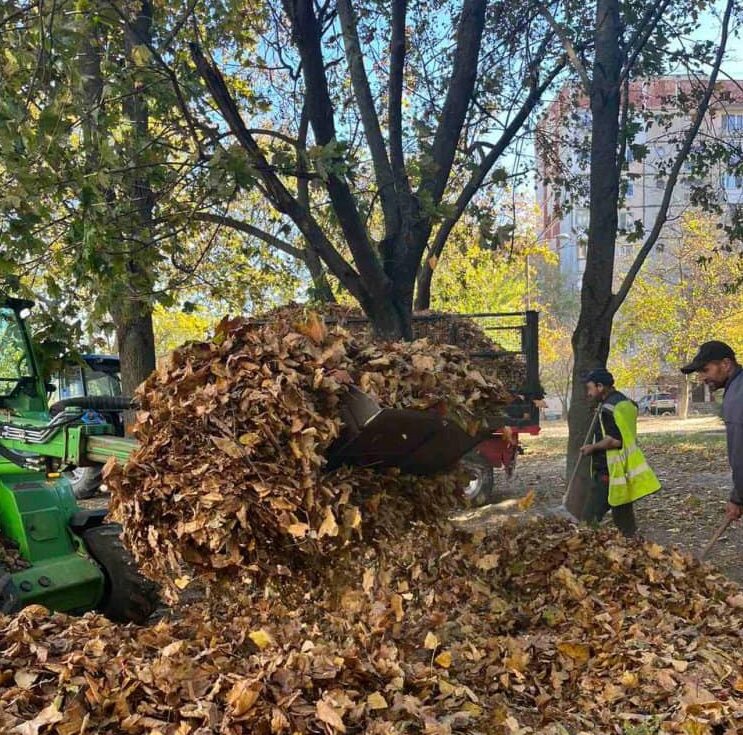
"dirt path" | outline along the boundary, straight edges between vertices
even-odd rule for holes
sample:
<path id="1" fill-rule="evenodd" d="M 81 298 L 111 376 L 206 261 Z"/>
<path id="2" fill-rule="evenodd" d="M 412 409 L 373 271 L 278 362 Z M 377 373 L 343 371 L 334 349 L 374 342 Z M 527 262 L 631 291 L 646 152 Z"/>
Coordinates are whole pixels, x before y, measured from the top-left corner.
<path id="1" fill-rule="evenodd" d="M 704 548 L 722 519 L 731 484 L 730 472 L 727 465 L 724 427 L 718 418 L 706 417 L 684 421 L 672 418 L 643 419 L 639 424 L 640 443 L 663 485 L 661 491 L 636 503 L 636 513 L 641 535 L 663 545 L 677 546 L 684 551 L 696 554 Z M 504 491 L 504 502 L 458 515 L 457 520 L 464 525 L 499 525 L 504 517 L 523 512 L 518 508 L 517 499 L 533 488 L 536 496 L 533 512 L 542 512 L 559 504 L 565 487 L 565 463 L 564 452 L 567 430 L 564 424 L 548 425 L 540 436 L 526 439 L 526 454 L 522 457 L 515 477 L 507 483 L 500 477 Z M 727 531 L 709 553 L 708 560 L 737 582 L 743 583 L 743 522 L 738 522 Z"/>

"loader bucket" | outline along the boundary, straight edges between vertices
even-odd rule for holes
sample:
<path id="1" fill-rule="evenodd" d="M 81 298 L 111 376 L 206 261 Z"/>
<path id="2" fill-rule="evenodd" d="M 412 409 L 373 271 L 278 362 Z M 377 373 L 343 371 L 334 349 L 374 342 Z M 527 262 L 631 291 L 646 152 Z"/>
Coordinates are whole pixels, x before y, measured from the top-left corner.
<path id="1" fill-rule="evenodd" d="M 452 468 L 466 453 L 483 440 L 482 434 L 471 436 L 455 422 L 432 412 L 422 410 L 381 408 L 375 401 L 357 389 L 351 388 L 340 413 L 344 423 L 344 431 L 328 451 L 328 469 L 332 470 L 343 464 L 377 468 L 397 467 L 405 473 L 417 475 L 430 475 Z"/>

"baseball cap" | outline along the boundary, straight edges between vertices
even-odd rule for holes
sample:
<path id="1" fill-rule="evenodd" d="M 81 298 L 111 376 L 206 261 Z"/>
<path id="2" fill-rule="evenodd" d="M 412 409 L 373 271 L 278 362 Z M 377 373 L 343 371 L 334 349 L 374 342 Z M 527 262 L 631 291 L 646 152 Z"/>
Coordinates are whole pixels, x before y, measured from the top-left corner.
<path id="1" fill-rule="evenodd" d="M 606 386 L 610 386 L 614 384 L 614 376 L 605 368 L 596 368 L 584 374 L 582 381 L 585 383 L 592 382 L 596 384 L 601 384 Z"/>
<path id="2" fill-rule="evenodd" d="M 727 344 L 721 341 L 712 340 L 702 344 L 692 362 L 684 366 L 680 369 L 683 374 L 687 374 L 701 370 L 707 363 L 728 358 L 735 360 L 735 354 L 732 348 Z"/>

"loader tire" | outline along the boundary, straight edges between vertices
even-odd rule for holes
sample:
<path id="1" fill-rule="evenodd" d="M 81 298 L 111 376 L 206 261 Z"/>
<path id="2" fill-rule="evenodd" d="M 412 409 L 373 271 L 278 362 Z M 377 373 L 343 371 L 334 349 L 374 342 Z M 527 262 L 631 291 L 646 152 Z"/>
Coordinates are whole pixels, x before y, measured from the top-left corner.
<path id="1" fill-rule="evenodd" d="M 462 463 L 470 474 L 471 480 L 464 490 L 465 500 L 469 506 L 479 507 L 496 502 L 494 469 L 490 463 L 475 451 L 469 453 L 462 459 Z"/>
<path id="2" fill-rule="evenodd" d="M 64 474 L 69 481 L 75 496 L 78 500 L 89 499 L 101 493 L 100 487 L 102 482 L 102 475 L 103 465 L 97 465 L 89 467 L 79 467 Z"/>
<path id="3" fill-rule="evenodd" d="M 120 525 L 111 523 L 96 527 L 84 532 L 83 539 L 90 554 L 102 568 L 105 576 L 105 589 L 103 598 L 96 609 L 114 622 L 144 624 L 156 609 L 158 603 L 157 586 L 138 572 L 135 562 L 119 537 L 122 529 Z"/>

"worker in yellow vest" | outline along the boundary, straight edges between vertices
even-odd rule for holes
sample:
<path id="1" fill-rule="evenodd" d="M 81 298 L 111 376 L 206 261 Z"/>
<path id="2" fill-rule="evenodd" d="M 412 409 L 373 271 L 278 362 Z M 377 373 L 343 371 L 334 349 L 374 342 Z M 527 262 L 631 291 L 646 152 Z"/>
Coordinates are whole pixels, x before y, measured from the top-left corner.
<path id="1" fill-rule="evenodd" d="M 582 455 L 591 457 L 591 471 L 593 484 L 584 509 L 583 518 L 589 522 L 598 523 L 610 509 L 614 523 L 626 537 L 634 536 L 637 529 L 633 506 L 633 502 L 660 489 L 660 483 L 637 445 L 637 405 L 614 387 L 614 379 L 611 373 L 603 367 L 591 371 L 584 377 L 588 398 L 597 403 L 598 417 L 593 443 L 584 445 L 580 450 Z"/>

